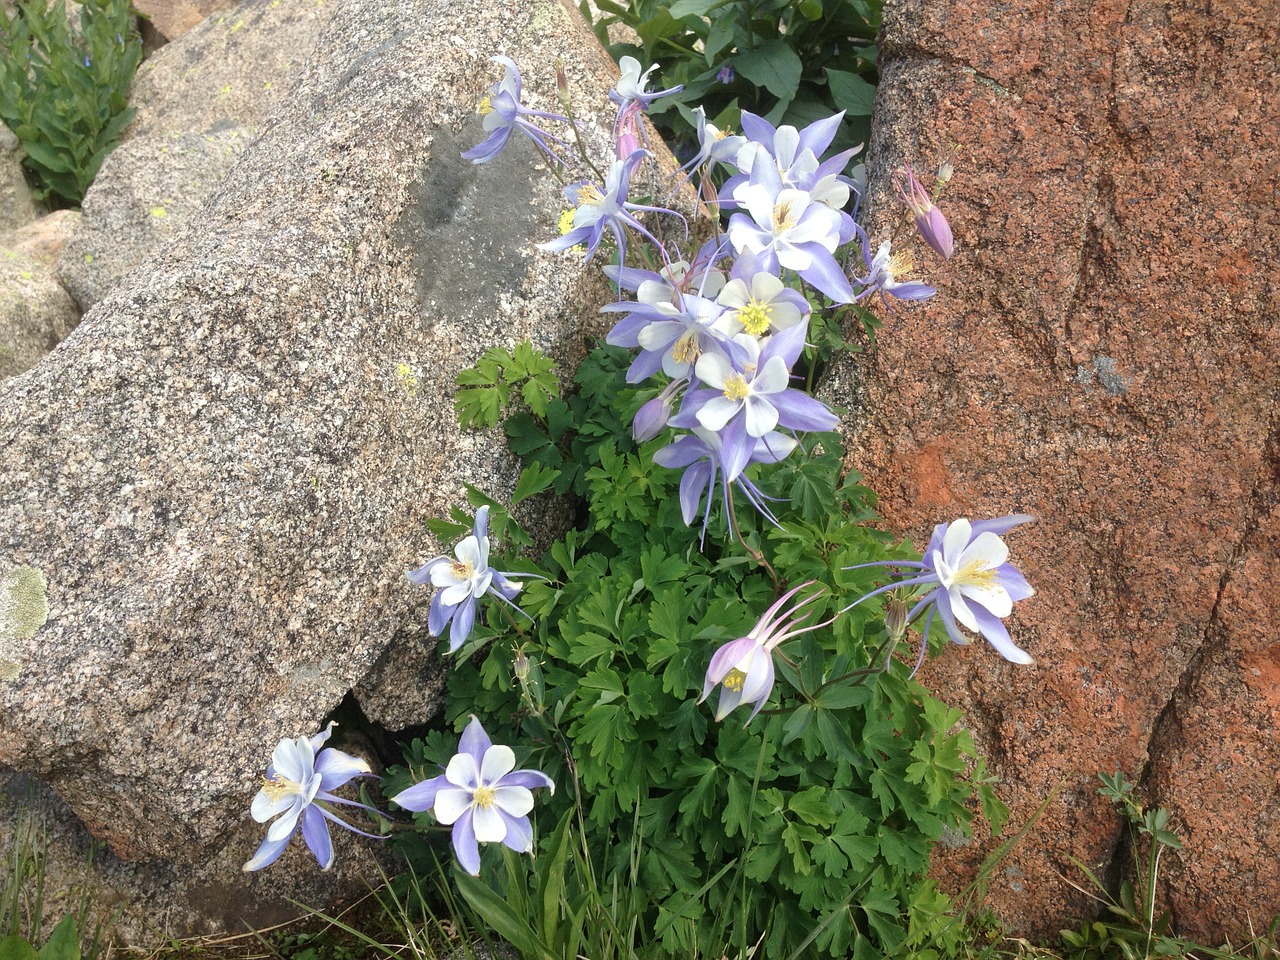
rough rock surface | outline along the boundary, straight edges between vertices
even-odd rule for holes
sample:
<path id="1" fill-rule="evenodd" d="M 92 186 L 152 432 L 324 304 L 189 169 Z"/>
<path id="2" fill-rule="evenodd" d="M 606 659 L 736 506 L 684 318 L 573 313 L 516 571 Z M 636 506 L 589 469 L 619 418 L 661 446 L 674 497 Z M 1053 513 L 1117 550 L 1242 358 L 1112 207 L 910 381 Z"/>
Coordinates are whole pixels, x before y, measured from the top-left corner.
<path id="1" fill-rule="evenodd" d="M 51 267 L 56 264 L 66 244 L 75 231 L 80 221 L 80 212 L 71 210 L 60 210 L 46 215 L 6 234 L 0 234 L 0 246 L 40 261 Z"/>
<path id="2" fill-rule="evenodd" d="M 928 258 L 923 277 L 941 288 L 934 303 L 892 314 L 857 388 L 869 406 L 853 437 L 852 464 L 865 474 L 890 522 L 921 544 L 935 521 L 1029 511 L 1043 519 L 1009 537 L 1015 559 L 1040 591 L 1011 618 L 1012 634 L 1038 661 L 1025 669 L 1003 662 L 985 644 L 953 649 L 926 667 L 924 681 L 964 711 L 1020 826 L 1060 783 L 1041 820 L 994 874 L 988 903 L 1017 930 L 1048 935 L 1094 908 L 1067 884 L 1082 879 L 1069 858 L 1119 872 L 1120 823 L 1096 792 L 1098 773 L 1119 770 L 1141 780 L 1149 803 L 1168 806 L 1187 848 L 1164 858 L 1165 898 L 1181 931 L 1210 940 L 1244 934 L 1249 917 L 1260 931 L 1280 908 L 1280 715 L 1276 569 L 1280 340 L 1276 310 L 1277 188 L 1280 28 L 1269 0 L 1239 2 L 1228 17 L 1200 6 L 1133 0 L 1089 4 L 1040 0 L 991 10 L 963 1 L 890 0 L 884 14 L 883 78 L 872 146 L 873 242 L 889 232 L 898 214 L 886 180 L 893 164 L 937 165 L 954 143 L 963 147 L 945 201 L 958 251 L 947 265 Z M 941 852 L 937 872 L 955 888 L 971 877 L 994 841 Z"/>
<path id="3" fill-rule="evenodd" d="M 190 31 L 202 21 L 213 14 L 227 11 L 235 6 L 234 0 L 136 0 L 133 6 L 156 35 L 158 43 L 167 43 Z"/>
<path id="4" fill-rule="evenodd" d="M 211 133 L 138 136 L 120 145 L 110 154 L 83 201 L 81 226 L 73 236 L 59 265 L 59 276 L 68 291 L 86 312 L 111 292 L 139 267 L 143 268 L 197 218 L 204 203 L 251 139 L 246 130 L 230 124 Z"/>
<path id="5" fill-rule="evenodd" d="M 33 367 L 69 334 L 81 317 L 76 303 L 59 284 L 53 264 L 5 246 L 0 246 L 0 381 L 17 375 Z"/>
<path id="6" fill-rule="evenodd" d="M 514 480 L 514 467 L 494 436 L 458 433 L 449 402 L 455 373 L 494 343 L 528 338 L 570 364 L 581 356 L 583 330 L 600 331 L 596 306 L 610 297 L 607 281 L 572 255 L 541 254 L 533 244 L 554 236 L 560 207 L 559 185 L 522 140 L 493 165 L 471 166 L 458 155 L 482 136 L 474 106 L 499 73 L 488 57 L 505 52 L 526 64 L 526 89 L 544 110 L 555 104 L 552 65 L 562 59 L 574 85 L 590 142 L 605 147 L 614 111 L 603 95 L 618 74 L 570 6 L 507 0 L 487 5 L 484 17 L 459 21 L 450 2 L 353 2 L 337 8 L 305 72 L 205 206 L 199 228 L 177 235 L 159 257 L 89 312 L 56 357 L 0 388 L 0 563 L 34 567 L 46 580 L 49 620 L 31 639 L 13 644 L 18 678 L 0 685 L 0 761 L 48 783 L 116 856 L 184 865 L 211 861 L 232 840 L 236 865 L 253 852 L 242 836 L 264 758 L 279 737 L 308 732 L 396 646 L 407 657 L 426 646 L 426 593 L 409 585 L 402 574 L 441 548 L 426 538 L 423 521 L 459 501 L 464 480 L 501 495 Z M 274 903 L 277 878 L 218 872 L 201 890 L 187 889 L 188 910 L 229 896 Z M 304 868 L 307 853 L 296 848 L 281 869 Z"/>
<path id="7" fill-rule="evenodd" d="M 17 136 L 5 125 L 0 122 L 0 234 L 21 227 L 37 218 L 38 213 L 31 190 L 25 179 L 21 164 L 23 153 Z"/>
<path id="8" fill-rule="evenodd" d="M 63 283 L 86 311 L 137 268 L 145 265 L 190 224 L 269 114 L 286 95 L 333 13 L 334 5 L 305 0 L 247 1 L 235 9 L 207 19 L 183 38 L 183 43 L 165 47 L 141 66 L 130 91 L 130 102 L 139 111 L 124 133 L 122 144 L 107 157 L 83 204 L 84 219 L 59 268 Z"/>

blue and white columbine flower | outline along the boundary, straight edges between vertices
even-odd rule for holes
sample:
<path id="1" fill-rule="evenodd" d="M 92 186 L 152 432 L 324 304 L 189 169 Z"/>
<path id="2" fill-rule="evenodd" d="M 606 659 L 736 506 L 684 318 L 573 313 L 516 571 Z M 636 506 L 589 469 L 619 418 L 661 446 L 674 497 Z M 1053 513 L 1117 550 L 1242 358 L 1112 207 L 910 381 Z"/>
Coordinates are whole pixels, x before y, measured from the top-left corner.
<path id="1" fill-rule="evenodd" d="M 438 556 L 405 575 L 412 582 L 419 585 L 430 584 L 438 588 L 430 607 L 428 619 L 429 633 L 439 637 L 450 622 L 450 654 L 463 646 L 474 625 L 476 614 L 476 602 L 488 592 L 511 604 L 522 585 L 510 581 L 510 577 L 531 575 L 499 572 L 489 566 L 490 543 L 487 535 L 489 506 L 485 505 L 478 510 L 474 519 L 473 532 L 455 547 L 455 557 Z"/>
<path id="2" fill-rule="evenodd" d="M 779 267 L 794 271 L 835 302 L 852 303 L 854 296 L 848 280 L 834 256 L 846 228 L 840 213 L 823 203 L 817 202 L 807 191 L 784 186 L 772 157 L 761 150 L 755 157 L 749 181 L 733 189 L 733 198 L 747 213 L 736 213 L 729 219 L 728 236 L 736 252 L 749 251 L 757 256 L 765 270 L 775 273 Z"/>
<path id="3" fill-rule="evenodd" d="M 776 526 L 778 522 L 766 504 L 768 498 L 740 470 L 735 478 L 729 478 L 722 462 L 723 448 L 721 435 L 695 426 L 690 433 L 682 436 L 654 453 L 653 459 L 658 465 L 674 469 L 684 469 L 679 488 L 679 496 L 684 523 L 691 524 L 698 513 L 704 491 L 706 495 L 701 536 L 705 536 L 715 489 L 718 481 L 726 516 L 730 510 L 730 483 L 734 483 L 757 511 Z M 752 463 L 776 463 L 786 458 L 798 445 L 798 441 L 777 431 L 754 440 L 749 450 L 748 466 Z"/>
<path id="4" fill-rule="evenodd" d="M 574 207 L 571 229 L 559 239 L 538 245 L 539 249 L 554 252 L 585 244 L 587 249 L 584 263 L 593 256 L 607 228 L 614 236 L 619 254 L 619 263 L 625 264 L 626 228 L 630 227 L 651 240 L 660 251 L 662 245 L 632 214 L 637 211 L 662 212 L 680 216 L 672 210 L 636 204 L 627 201 L 630 179 L 637 165 L 650 155 L 643 149 L 634 151 L 628 158 L 612 162 L 604 186 L 585 180 L 565 187 L 565 196 Z"/>
<path id="5" fill-rule="evenodd" d="M 773 651 L 780 644 L 790 638 L 830 624 L 832 620 L 806 626 L 799 626 L 805 618 L 795 616 L 806 606 L 821 597 L 825 589 L 821 587 L 780 615 L 779 609 L 797 593 L 816 581 L 809 581 L 790 590 L 769 607 L 748 635 L 722 645 L 713 656 L 705 678 L 703 690 L 698 702 L 703 702 L 717 685 L 722 688 L 714 718 L 719 721 L 742 704 L 755 704 L 746 723 L 755 717 L 769 697 L 774 681 Z"/>
<path id="6" fill-rule="evenodd" d="M 864 257 L 868 270 L 867 277 L 856 280 L 862 288 L 855 299 L 860 300 L 874 293 L 880 293 L 882 301 L 890 307 L 889 297 L 907 300 L 921 300 L 929 298 L 936 293 L 936 289 L 921 282 L 899 279 L 915 268 L 910 252 L 891 253 L 891 241 L 884 240 L 873 257 L 868 257 L 864 246 Z"/>
<path id="7" fill-rule="evenodd" d="M 1034 520 L 1033 516 L 1020 514 L 984 521 L 959 520 L 937 524 L 921 561 L 885 561 L 846 568 L 853 569 L 880 566 L 910 568 L 903 578 L 869 593 L 850 606 L 890 590 L 901 588 L 930 588 L 910 609 L 906 622 L 911 622 L 928 608 L 920 656 L 922 660 L 934 615 L 940 618 L 951 640 L 961 645 L 969 642 L 961 627 L 984 637 L 1005 659 L 1021 664 L 1033 663 L 1031 656 L 1014 644 L 1001 620 L 1010 614 L 1014 602 L 1028 598 L 1036 592 L 1017 569 L 1007 561 L 1009 550 L 1000 536 L 1016 526 Z"/>
<path id="8" fill-rule="evenodd" d="M 364 836 L 373 836 L 357 829 L 331 813 L 324 804 L 333 803 L 358 807 L 376 815 L 377 811 L 362 804 L 337 797 L 332 792 L 356 777 L 372 775 L 368 762 L 332 748 L 319 749 L 329 739 L 334 723 L 315 736 L 281 740 L 273 752 L 263 785 L 251 803 L 251 815 L 256 822 L 262 823 L 275 818 L 256 854 L 241 868 L 247 872 L 262 869 L 277 860 L 300 825 L 304 840 L 323 870 L 330 869 L 334 855 L 327 820 Z"/>
<path id="9" fill-rule="evenodd" d="M 802 351 L 808 323 L 801 323 L 772 335 L 762 343 L 748 334 L 740 334 L 732 340 L 737 349 L 733 358 L 717 353 L 707 353 L 698 358 L 695 368 L 697 379 L 706 387 L 689 393 L 679 413 L 670 419 L 673 427 L 699 426 L 721 437 L 720 461 L 729 482 L 736 480 L 752 459 L 758 440 L 771 434 L 778 426 L 788 430 L 823 431 L 835 429 L 839 418 L 818 399 L 790 387 L 790 371 Z"/>
<path id="10" fill-rule="evenodd" d="M 492 60 L 504 65 L 504 78 L 490 88 L 490 94 L 481 101 L 479 111 L 483 118 L 483 128 L 489 135 L 478 146 L 462 153 L 462 157 L 478 164 L 491 160 L 505 147 L 513 130 L 518 129 L 532 141 L 551 161 L 564 165 L 563 159 L 555 152 L 549 141 L 553 141 L 563 147 L 568 146 L 563 140 L 541 129 L 526 118 L 530 117 L 571 123 L 565 116 L 528 109 L 521 103 L 522 89 L 521 78 L 515 63 L 505 56 L 494 56 Z"/>
<path id="11" fill-rule="evenodd" d="M 554 793 L 554 782 L 543 773 L 533 770 L 515 770 L 515 755 L 510 747 L 492 744 L 478 719 L 473 714 L 459 742 L 459 751 L 450 761 L 442 775 L 412 786 L 390 799 L 404 808 L 416 812 L 431 810 L 439 824 L 453 826 L 452 843 L 461 866 L 474 877 L 480 872 L 479 843 L 500 842 L 520 854 L 532 851 L 533 832 L 527 815 L 533 807 L 533 790 L 544 787 Z"/>
<path id="12" fill-rule="evenodd" d="M 628 105 L 635 103 L 645 110 L 657 99 L 683 90 L 683 85 L 678 85 L 669 89 L 652 93 L 646 92 L 649 75 L 659 68 L 657 63 L 642 72 L 639 61 L 629 56 L 623 56 L 619 61 L 621 75 L 615 87 L 609 93 L 610 100 L 625 110 Z"/>

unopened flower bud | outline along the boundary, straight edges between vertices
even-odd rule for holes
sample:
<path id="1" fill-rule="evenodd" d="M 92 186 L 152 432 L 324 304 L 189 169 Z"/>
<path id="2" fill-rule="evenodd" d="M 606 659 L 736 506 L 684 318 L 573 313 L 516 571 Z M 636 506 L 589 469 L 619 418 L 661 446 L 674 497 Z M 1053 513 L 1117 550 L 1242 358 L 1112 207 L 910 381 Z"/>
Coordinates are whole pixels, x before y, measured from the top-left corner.
<path id="1" fill-rule="evenodd" d="M 632 434 L 637 443 L 644 443 L 658 436 L 666 426 L 672 414 L 675 401 L 679 393 L 688 382 L 686 378 L 680 378 L 669 384 L 660 394 L 643 405 L 637 413 L 633 421 Z"/>
<path id="2" fill-rule="evenodd" d="M 570 98 L 569 84 L 566 73 L 561 62 L 557 60 L 556 65 L 556 83 L 557 91 L 560 101 L 567 111 L 569 106 Z"/>
<path id="3" fill-rule="evenodd" d="M 516 680 L 522 684 L 528 681 L 530 669 L 530 662 L 528 658 L 522 650 L 516 650 L 513 663 L 513 669 Z"/>
<path id="4" fill-rule="evenodd" d="M 631 156 L 635 151 L 642 148 L 639 126 L 639 118 L 640 106 L 639 101 L 628 105 L 624 108 L 619 118 L 617 129 L 617 137 L 615 150 L 617 159 L 624 160 Z"/>
<path id="5" fill-rule="evenodd" d="M 906 635 L 908 607 L 904 601 L 896 597 L 891 597 L 884 605 L 884 617 L 886 632 L 895 645 L 900 640 Z"/>
<path id="6" fill-rule="evenodd" d="M 940 184 L 946 184 L 952 179 L 954 172 L 954 168 L 951 160 L 946 160 L 940 166 L 937 175 L 937 179 Z"/>
<path id="7" fill-rule="evenodd" d="M 735 70 L 731 64 L 725 63 L 719 70 L 717 74 L 717 78 L 720 83 L 726 85 L 733 82 L 735 78 Z"/>
<path id="8" fill-rule="evenodd" d="M 912 213 L 918 230 L 922 238 L 934 251 L 948 259 L 952 254 L 954 245 L 952 232 L 944 215 L 932 202 L 928 192 L 915 176 L 909 165 L 893 171 L 893 179 L 899 197 Z"/>

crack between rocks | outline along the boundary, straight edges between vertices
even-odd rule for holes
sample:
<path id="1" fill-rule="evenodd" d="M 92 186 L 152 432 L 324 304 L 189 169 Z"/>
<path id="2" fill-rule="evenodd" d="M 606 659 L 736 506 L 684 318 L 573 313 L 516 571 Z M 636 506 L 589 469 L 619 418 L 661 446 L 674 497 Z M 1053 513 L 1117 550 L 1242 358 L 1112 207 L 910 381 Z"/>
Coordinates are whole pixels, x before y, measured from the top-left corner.
<path id="1" fill-rule="evenodd" d="M 1146 758 L 1137 784 L 1143 796 L 1150 796 L 1152 774 L 1158 748 L 1171 726 L 1181 723 L 1177 717 L 1177 705 L 1189 696 L 1190 690 L 1201 671 L 1206 646 L 1220 630 L 1220 613 L 1224 595 L 1238 564 L 1244 555 L 1258 525 L 1258 515 L 1263 508 L 1264 488 L 1275 485 L 1275 478 L 1280 470 L 1280 389 L 1273 393 L 1263 442 L 1264 451 L 1247 500 L 1249 507 L 1239 536 L 1224 566 L 1213 604 L 1196 648 L 1173 688 L 1167 701 L 1153 722 L 1146 746 Z"/>

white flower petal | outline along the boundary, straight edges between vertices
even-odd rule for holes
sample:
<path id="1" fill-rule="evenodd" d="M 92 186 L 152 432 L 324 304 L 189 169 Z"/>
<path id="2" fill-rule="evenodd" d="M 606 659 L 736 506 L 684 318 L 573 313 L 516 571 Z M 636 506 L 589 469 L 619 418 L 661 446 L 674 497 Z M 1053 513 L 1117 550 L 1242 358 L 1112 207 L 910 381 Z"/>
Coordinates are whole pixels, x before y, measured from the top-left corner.
<path id="1" fill-rule="evenodd" d="M 954 521 L 949 525 L 943 538 L 942 553 L 946 562 L 953 570 L 960 567 L 962 554 L 970 542 L 971 538 L 971 525 L 968 519 L 962 518 Z"/>
<path id="2" fill-rule="evenodd" d="M 697 412 L 697 419 L 703 427 L 714 432 L 720 431 L 738 411 L 742 406 L 742 401 L 734 401 L 722 396 L 716 396 L 707 401 Z"/>
<path id="3" fill-rule="evenodd" d="M 960 565 L 964 566 L 976 563 L 981 563 L 976 569 L 989 570 L 994 570 L 1008 560 L 1008 547 L 998 535 L 990 532 L 984 532 L 977 537 L 964 549 L 960 559 Z"/>
<path id="4" fill-rule="evenodd" d="M 752 394 L 769 394 L 780 393 L 789 386 L 790 376 L 785 360 L 778 356 L 773 356 L 765 364 L 751 384 Z"/>
<path id="5" fill-rule="evenodd" d="M 472 822 L 477 841 L 486 843 L 499 842 L 505 838 L 507 831 L 506 824 L 496 807 L 483 807 L 477 806 L 473 813 Z"/>
<path id="6" fill-rule="evenodd" d="M 994 584 L 989 586 L 975 585 L 960 585 L 959 590 L 961 595 L 983 606 L 993 615 L 999 618 L 1008 617 L 1012 611 L 1013 601 L 1007 591 L 1001 586 Z"/>
<path id="7" fill-rule="evenodd" d="M 728 377 L 736 374 L 736 370 L 727 358 L 717 353 L 708 352 L 701 355 L 698 359 L 695 368 L 698 379 L 708 386 L 717 389 L 723 389 Z"/>
<path id="8" fill-rule="evenodd" d="M 437 791 L 432 811 L 437 821 L 444 825 L 451 825 L 472 805 L 473 797 L 471 791 L 460 789 L 444 789 Z"/>
<path id="9" fill-rule="evenodd" d="M 969 608 L 959 588 L 953 586 L 948 589 L 948 596 L 953 614 L 957 622 L 974 633 L 978 634 L 979 630 L 975 616 Z"/>
<path id="10" fill-rule="evenodd" d="M 480 781 L 487 785 L 492 785 L 515 768 L 515 753 L 510 747 L 502 745 L 495 745 L 490 747 L 485 751 L 480 768 Z"/>
<path id="11" fill-rule="evenodd" d="M 495 789 L 495 804 L 510 816 L 517 817 L 526 815 L 532 810 L 534 803 L 533 794 L 528 788 L 517 786 L 501 786 Z"/>
<path id="12" fill-rule="evenodd" d="M 775 407 L 763 398 L 748 396 L 745 401 L 746 410 L 745 415 L 745 422 L 748 435 L 755 437 L 761 437 L 773 430 L 777 425 L 779 418 L 778 412 Z"/>
<path id="13" fill-rule="evenodd" d="M 445 770 L 445 775 L 448 782 L 469 791 L 473 791 L 480 783 L 480 771 L 475 758 L 470 753 L 460 753 L 451 758 Z"/>

